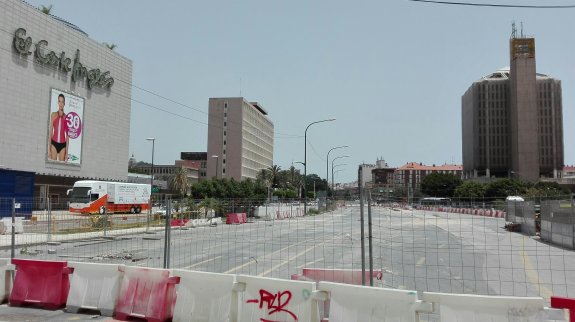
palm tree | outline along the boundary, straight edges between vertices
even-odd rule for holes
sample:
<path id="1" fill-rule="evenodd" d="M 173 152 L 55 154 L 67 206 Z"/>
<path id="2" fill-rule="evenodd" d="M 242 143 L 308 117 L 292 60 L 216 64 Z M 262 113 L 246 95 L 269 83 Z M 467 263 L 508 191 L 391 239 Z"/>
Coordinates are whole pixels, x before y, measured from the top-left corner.
<path id="1" fill-rule="evenodd" d="M 301 187 L 303 183 L 303 177 L 297 169 L 292 165 L 289 170 L 290 174 L 290 185 L 296 189 L 299 197 L 301 194 Z"/>
<path id="2" fill-rule="evenodd" d="M 46 6 L 42 5 L 40 5 L 40 7 L 38 9 L 45 14 L 50 15 L 51 13 L 51 11 L 53 7 L 53 5 Z"/>
<path id="3" fill-rule="evenodd" d="M 256 179 L 258 183 L 259 184 L 265 187 L 269 187 L 270 183 L 270 175 L 268 170 L 266 169 L 261 169 L 257 176 L 257 179 Z"/>
<path id="4" fill-rule="evenodd" d="M 178 191 L 181 195 L 184 198 L 188 191 L 188 172 L 185 168 L 179 167 L 176 171 L 172 180 L 173 180 L 173 184 L 176 191 Z"/>
<path id="5" fill-rule="evenodd" d="M 199 208 L 203 208 L 204 212 L 204 217 L 207 218 L 208 210 L 213 209 L 216 214 L 220 211 L 222 207 L 220 202 L 216 199 L 212 198 L 204 198 L 198 205 Z"/>
<path id="6" fill-rule="evenodd" d="M 276 187 L 278 184 L 279 179 L 279 175 L 281 171 L 281 167 L 277 165 L 273 165 L 267 169 L 272 187 Z"/>
<path id="7" fill-rule="evenodd" d="M 113 50 L 118 46 L 115 44 L 109 44 L 105 42 L 103 44 L 108 48 L 111 50 Z"/>

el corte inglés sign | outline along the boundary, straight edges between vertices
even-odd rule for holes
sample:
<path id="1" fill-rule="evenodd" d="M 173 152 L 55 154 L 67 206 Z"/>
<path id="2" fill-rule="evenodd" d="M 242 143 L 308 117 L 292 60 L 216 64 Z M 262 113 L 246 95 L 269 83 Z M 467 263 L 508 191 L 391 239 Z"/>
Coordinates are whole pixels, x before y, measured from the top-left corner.
<path id="1" fill-rule="evenodd" d="M 97 68 L 93 69 L 89 69 L 82 65 L 80 61 L 80 52 L 77 48 L 73 62 L 71 58 L 66 56 L 66 53 L 63 51 L 59 53 L 47 49 L 48 41 L 42 40 L 35 43 L 34 54 L 34 60 L 40 64 L 52 67 L 59 71 L 66 73 L 71 72 L 71 79 L 75 82 L 85 80 L 89 90 L 94 87 L 109 88 L 114 84 L 114 80 L 110 75 L 110 71 L 102 72 Z M 13 43 L 15 50 L 21 55 L 27 56 L 32 53 L 31 49 L 33 42 L 32 37 L 26 37 L 26 29 L 19 28 L 15 31 Z"/>

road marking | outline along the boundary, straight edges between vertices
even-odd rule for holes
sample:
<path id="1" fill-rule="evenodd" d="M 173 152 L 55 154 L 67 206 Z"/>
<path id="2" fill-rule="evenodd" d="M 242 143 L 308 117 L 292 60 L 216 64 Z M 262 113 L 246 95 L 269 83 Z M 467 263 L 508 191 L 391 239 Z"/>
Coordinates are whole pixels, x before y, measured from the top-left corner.
<path id="1" fill-rule="evenodd" d="M 527 279 L 533 284 L 540 288 L 540 296 L 545 298 L 549 298 L 553 296 L 553 292 L 546 287 L 539 284 L 541 283 L 537 272 L 530 260 L 528 255 L 522 249 L 521 254 L 524 260 L 524 266 L 526 274 Z"/>
<path id="2" fill-rule="evenodd" d="M 417 261 L 416 266 L 422 266 L 424 263 L 426 258 L 424 257 L 422 257 Z"/>
<path id="3" fill-rule="evenodd" d="M 183 267 L 183 269 L 188 269 L 198 266 L 207 262 L 215 260 L 222 257 L 223 256 L 218 256 L 216 257 L 211 259 L 205 260 L 189 266 Z"/>
<path id="4" fill-rule="evenodd" d="M 275 270 L 280 267 L 285 265 L 291 261 L 303 255 L 317 247 L 324 244 L 325 243 L 321 243 L 316 245 L 311 246 L 305 250 L 293 256 L 287 260 L 285 260 L 282 262 L 259 274 L 257 275 L 260 276 L 264 276 Z"/>
<path id="5" fill-rule="evenodd" d="M 297 269 L 302 268 L 315 263 L 321 261 L 325 260 L 323 259 L 325 258 L 321 258 L 319 259 L 314 261 L 308 262 L 302 265 L 300 265 L 296 267 Z"/>
<path id="6" fill-rule="evenodd" d="M 254 262 L 251 257 L 249 262 L 248 262 L 233 268 L 229 270 L 224 272 L 224 274 L 228 274 L 238 270 L 242 268 L 250 265 L 254 263 Z M 301 241 L 303 242 L 296 243 L 278 250 L 266 256 L 270 256 L 271 256 L 290 248 L 306 242 L 307 241 Z M 264 258 L 266 255 L 264 253 Z"/>

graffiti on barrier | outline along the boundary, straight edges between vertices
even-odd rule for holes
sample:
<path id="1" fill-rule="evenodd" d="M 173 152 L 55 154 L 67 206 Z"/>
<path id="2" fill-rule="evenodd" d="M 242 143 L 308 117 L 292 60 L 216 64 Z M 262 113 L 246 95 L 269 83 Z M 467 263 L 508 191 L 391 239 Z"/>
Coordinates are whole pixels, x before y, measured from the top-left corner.
<path id="1" fill-rule="evenodd" d="M 294 320 L 294 321 L 298 321 L 297 316 L 292 312 L 286 309 L 286 307 L 289 303 L 292 297 L 292 293 L 288 290 L 281 292 L 279 291 L 275 294 L 262 289 L 259 289 L 259 299 L 251 299 L 246 301 L 246 303 L 254 303 L 259 304 L 259 309 L 267 309 L 267 315 L 271 316 L 279 313 L 283 312 L 290 315 Z M 273 320 L 269 320 L 262 318 L 259 320 L 262 322 L 280 322 Z"/>

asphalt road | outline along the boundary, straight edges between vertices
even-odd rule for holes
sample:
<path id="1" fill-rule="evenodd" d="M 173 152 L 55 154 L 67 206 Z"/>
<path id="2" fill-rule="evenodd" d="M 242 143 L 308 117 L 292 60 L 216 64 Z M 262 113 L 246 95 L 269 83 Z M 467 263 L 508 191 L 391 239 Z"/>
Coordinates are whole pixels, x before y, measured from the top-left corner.
<path id="1" fill-rule="evenodd" d="M 383 280 L 374 279 L 376 286 L 439 292 L 523 296 L 542 296 L 548 299 L 551 295 L 575 297 L 575 253 L 546 244 L 536 238 L 503 230 L 504 219 L 467 215 L 390 209 L 381 207 L 372 207 L 372 228 L 373 268 L 383 272 Z M 303 268 L 362 270 L 360 218 L 359 207 L 347 207 L 328 214 L 272 221 L 261 220 L 241 225 L 225 225 L 171 230 L 170 251 L 170 267 L 206 271 L 254 275 L 289 279 L 294 274 L 301 274 Z M 159 230 L 154 233 L 125 234 L 114 238 L 87 238 L 66 242 L 25 246 L 16 250 L 16 257 L 109 263 L 154 267 L 162 267 L 164 260 L 164 230 Z M 366 206 L 365 213 L 365 264 L 369 266 L 367 210 Z M 0 257 L 10 257 L 9 249 L 0 250 Z"/>

